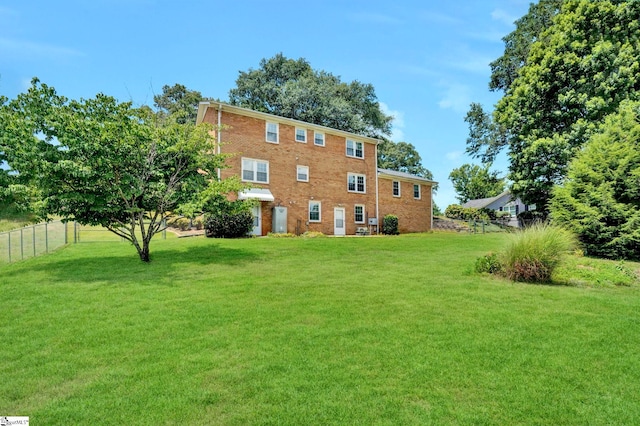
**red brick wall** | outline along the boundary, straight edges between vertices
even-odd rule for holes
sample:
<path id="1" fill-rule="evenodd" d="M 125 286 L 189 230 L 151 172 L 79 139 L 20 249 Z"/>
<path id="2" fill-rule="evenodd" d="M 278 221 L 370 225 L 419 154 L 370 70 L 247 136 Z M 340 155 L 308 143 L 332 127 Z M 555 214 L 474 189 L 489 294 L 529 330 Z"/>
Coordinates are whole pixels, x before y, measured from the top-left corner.
<path id="1" fill-rule="evenodd" d="M 400 233 L 426 232 L 431 230 L 431 202 L 432 198 L 431 185 L 421 184 L 421 195 L 420 199 L 414 199 L 413 182 L 384 177 L 379 177 L 379 209 L 380 215 L 379 224 L 382 231 L 382 222 L 385 215 L 392 214 L 398 216 L 398 225 Z M 400 187 L 400 197 L 393 197 L 393 180 L 399 181 Z"/>
<path id="2" fill-rule="evenodd" d="M 222 124 L 229 127 L 221 132 L 222 152 L 236 154 L 226 162 L 231 167 L 222 171 L 222 178 L 241 174 L 241 161 L 242 157 L 269 161 L 269 184 L 253 183 L 257 187 L 268 188 L 275 197 L 274 203 L 262 202 L 262 232 L 264 236 L 271 231 L 272 221 L 271 209 L 276 205 L 287 206 L 287 230 L 291 233 L 310 230 L 332 235 L 334 231 L 334 207 L 344 207 L 346 215 L 346 234 L 355 234 L 357 228 L 367 224 L 355 224 L 354 205 L 360 204 L 365 206 L 365 219 L 375 216 L 376 163 L 375 145 L 364 142 L 364 159 L 347 158 L 345 136 L 325 132 L 325 147 L 314 145 L 314 131 L 307 127 L 307 143 L 295 142 L 295 125 L 279 123 L 279 144 L 266 142 L 266 120 L 258 118 L 245 116 L 226 111 L 223 106 L 221 118 Z M 352 193 L 347 191 L 347 172 L 366 175 L 366 194 Z M 321 201 L 321 223 L 308 223 L 309 200 Z M 297 182 L 296 165 L 309 166 L 309 182 Z M 214 108 L 208 108 L 204 121 L 214 124 L 218 123 L 218 111 Z"/>

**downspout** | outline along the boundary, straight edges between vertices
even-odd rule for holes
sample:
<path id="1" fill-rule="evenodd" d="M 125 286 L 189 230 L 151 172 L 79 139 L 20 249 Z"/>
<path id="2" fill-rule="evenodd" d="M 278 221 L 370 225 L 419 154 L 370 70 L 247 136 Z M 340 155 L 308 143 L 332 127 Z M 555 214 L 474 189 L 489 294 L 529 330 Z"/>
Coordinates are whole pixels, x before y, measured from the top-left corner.
<path id="1" fill-rule="evenodd" d="M 218 113 L 217 134 L 217 154 L 220 155 L 221 153 L 221 115 L 222 105 L 223 104 L 219 103 L 218 108 Z M 218 180 L 221 180 L 221 168 L 217 168 L 217 174 Z"/>
<path id="2" fill-rule="evenodd" d="M 376 233 L 378 236 L 379 232 L 380 221 L 379 214 L 379 197 L 378 184 L 379 178 L 378 173 L 379 175 L 378 168 L 378 145 L 379 141 L 378 141 L 375 146 L 375 166 L 376 188 L 376 201 L 375 208 L 376 216 L 375 216 L 378 223 L 376 226 Z"/>

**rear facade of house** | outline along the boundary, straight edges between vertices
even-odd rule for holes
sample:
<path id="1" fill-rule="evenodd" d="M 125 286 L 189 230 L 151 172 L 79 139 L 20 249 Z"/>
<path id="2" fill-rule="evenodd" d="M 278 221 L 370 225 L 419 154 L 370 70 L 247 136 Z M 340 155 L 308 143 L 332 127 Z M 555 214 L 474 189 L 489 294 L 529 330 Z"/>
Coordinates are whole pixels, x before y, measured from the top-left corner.
<path id="1" fill-rule="evenodd" d="M 299 234 L 309 231 L 317 231 L 329 235 L 352 235 L 366 231 L 375 233 L 381 228 L 383 215 L 394 214 L 399 217 L 399 232 L 425 232 L 431 230 L 431 189 L 434 182 L 408 174 L 377 169 L 377 139 L 371 138 L 221 103 L 202 102 L 199 107 L 197 122 L 205 122 L 221 127 L 217 134 L 221 152 L 234 155 L 227 160 L 228 167 L 219 171 L 222 179 L 235 175 L 253 188 L 237 195 L 242 199 L 255 199 L 259 201 L 253 209 L 254 219 L 253 235 L 265 235 L 270 232 Z"/>

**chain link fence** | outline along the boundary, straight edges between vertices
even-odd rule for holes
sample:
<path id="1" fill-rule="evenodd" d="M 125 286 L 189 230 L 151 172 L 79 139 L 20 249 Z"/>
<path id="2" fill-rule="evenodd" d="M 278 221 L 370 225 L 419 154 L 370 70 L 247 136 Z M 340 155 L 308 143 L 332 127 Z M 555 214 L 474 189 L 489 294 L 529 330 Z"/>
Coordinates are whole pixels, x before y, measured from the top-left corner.
<path id="1" fill-rule="evenodd" d="M 10 263 L 45 254 L 71 243 L 106 242 L 129 242 L 102 227 L 82 226 L 75 222 L 52 221 L 0 233 L 0 263 Z M 166 231 L 162 231 L 162 238 L 166 238 Z"/>

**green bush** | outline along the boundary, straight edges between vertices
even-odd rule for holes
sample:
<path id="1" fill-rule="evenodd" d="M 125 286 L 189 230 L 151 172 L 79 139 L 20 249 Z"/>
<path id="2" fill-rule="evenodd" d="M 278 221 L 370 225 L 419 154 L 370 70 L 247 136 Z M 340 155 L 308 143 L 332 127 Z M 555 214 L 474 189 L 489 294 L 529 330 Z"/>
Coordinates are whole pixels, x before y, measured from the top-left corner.
<path id="1" fill-rule="evenodd" d="M 539 223 L 514 234 L 511 241 L 507 246 L 502 256 L 502 263 L 505 275 L 513 281 L 536 282 L 549 282 L 554 269 L 558 265 L 565 254 L 576 248 L 576 239 L 573 234 L 559 227 Z"/>
<path id="2" fill-rule="evenodd" d="M 248 211 L 240 211 L 238 212 L 220 212 L 209 214 L 205 216 L 205 235 L 210 238 L 238 238 L 247 236 L 253 227 L 253 215 Z"/>
<path id="3" fill-rule="evenodd" d="M 246 236 L 250 233 L 253 227 L 253 216 L 250 210 L 251 204 L 240 200 L 230 201 L 222 196 L 212 197 L 205 207 L 204 223 L 205 235 L 211 238 L 238 238 Z"/>
<path id="4" fill-rule="evenodd" d="M 398 224 L 398 217 L 395 215 L 389 214 L 383 217 L 383 225 L 382 230 L 383 234 L 390 235 L 399 235 Z"/>
<path id="5" fill-rule="evenodd" d="M 173 226 L 181 230 L 181 231 L 185 231 L 189 229 L 190 227 L 190 221 L 188 218 L 182 217 L 183 218 L 179 218 L 174 221 L 173 220 Z"/>
<path id="6" fill-rule="evenodd" d="M 488 273 L 493 274 L 501 272 L 503 270 L 503 266 L 497 253 L 490 253 L 486 255 L 477 259 L 476 258 L 475 268 L 476 272 L 481 273 Z"/>

